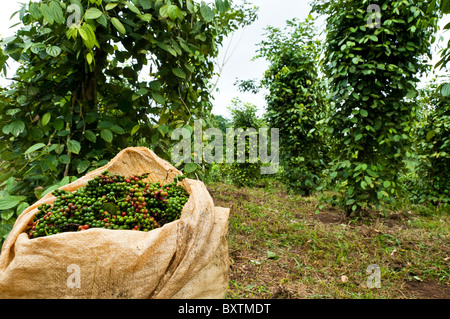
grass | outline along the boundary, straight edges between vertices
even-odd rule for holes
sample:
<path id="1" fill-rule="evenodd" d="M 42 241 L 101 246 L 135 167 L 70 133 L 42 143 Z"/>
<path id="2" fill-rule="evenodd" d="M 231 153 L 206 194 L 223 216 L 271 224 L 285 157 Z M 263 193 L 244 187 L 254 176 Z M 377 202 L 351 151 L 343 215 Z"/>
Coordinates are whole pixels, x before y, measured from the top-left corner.
<path id="1" fill-rule="evenodd" d="M 316 197 L 301 197 L 288 194 L 282 186 L 271 184 L 261 188 L 236 188 L 223 182 L 207 185 L 216 205 L 230 208 L 228 240 L 230 261 L 228 299 L 260 298 L 265 299 L 322 298 L 349 298 L 353 299 L 382 298 L 450 298 L 450 213 L 442 211 L 431 215 L 406 204 L 387 214 L 374 212 L 369 216 L 351 219 L 342 212 L 331 207 L 324 208 L 319 214 L 315 213 Z M 369 288 L 367 267 L 374 264 L 381 268 L 381 288 Z"/>

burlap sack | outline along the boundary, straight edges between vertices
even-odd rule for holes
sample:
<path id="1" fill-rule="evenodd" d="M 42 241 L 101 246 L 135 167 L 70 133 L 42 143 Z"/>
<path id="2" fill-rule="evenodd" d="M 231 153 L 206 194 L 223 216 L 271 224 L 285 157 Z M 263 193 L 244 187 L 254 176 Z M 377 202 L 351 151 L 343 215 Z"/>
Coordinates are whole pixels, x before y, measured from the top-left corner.
<path id="1" fill-rule="evenodd" d="M 185 179 L 181 183 L 191 196 L 184 208 L 180 219 L 149 232 L 125 230 L 92 229 L 82 232 L 68 232 L 30 240 L 24 230 L 37 211 L 37 207 L 43 203 L 53 203 L 54 199 L 53 195 L 49 194 L 27 209 L 19 216 L 2 249 L 0 257 L 0 298 L 84 298 L 137 298 L 179 299 L 224 298 L 227 288 L 229 263 L 226 237 L 229 209 L 214 207 L 213 201 L 204 184 L 200 181 Z M 82 178 L 61 188 L 69 191 L 73 191 L 87 184 L 87 181 L 99 175 L 106 169 L 115 174 L 125 175 L 149 173 L 149 182 L 163 181 L 172 182 L 175 175 L 182 174 L 172 166 L 155 155 L 151 150 L 144 148 L 129 148 L 122 151 L 107 165 L 89 173 Z"/>

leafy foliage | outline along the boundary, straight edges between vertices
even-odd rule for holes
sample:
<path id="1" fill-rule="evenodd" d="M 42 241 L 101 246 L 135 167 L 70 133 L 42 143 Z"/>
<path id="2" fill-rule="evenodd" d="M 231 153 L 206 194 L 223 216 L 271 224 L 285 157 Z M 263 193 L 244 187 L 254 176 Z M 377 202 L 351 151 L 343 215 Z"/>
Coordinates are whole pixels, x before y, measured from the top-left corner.
<path id="1" fill-rule="evenodd" d="M 251 142 L 258 140 L 258 131 L 264 124 L 262 120 L 257 115 L 257 107 L 250 103 L 245 103 L 236 98 L 232 100 L 232 105 L 229 109 L 231 113 L 231 124 L 229 128 L 233 133 L 232 145 L 225 143 L 227 147 L 233 147 L 234 151 L 235 159 L 232 163 L 227 162 L 220 165 L 222 174 L 230 179 L 233 184 L 239 187 L 248 186 L 252 186 L 258 181 L 261 176 L 261 168 L 262 164 L 257 154 L 258 148 L 256 143 Z M 240 140 L 238 132 L 242 129 L 244 141 Z M 245 159 L 241 163 L 238 158 Z"/>
<path id="2" fill-rule="evenodd" d="M 442 14 L 450 14 L 450 0 L 434 0 L 430 2 L 428 9 L 429 12 L 435 10 L 439 8 Z M 450 59 L 450 40 L 449 40 L 446 48 L 442 49 L 441 54 L 441 60 L 437 63 L 435 67 L 438 68 L 446 68 L 447 65 Z M 450 28 L 450 23 L 448 23 L 444 26 L 444 30 L 449 30 Z M 447 94 L 450 95 L 450 93 Z"/>
<path id="3" fill-rule="evenodd" d="M 412 111 L 415 107 L 404 99 L 416 96 L 417 75 L 429 70 L 430 46 L 434 31 L 436 31 L 438 14 L 435 9 L 427 12 L 428 4 L 424 1 L 378 1 L 359 0 L 353 1 L 326 2 L 316 1 L 314 7 L 317 12 L 327 14 L 327 46 L 325 51 L 326 75 L 330 79 L 331 95 L 336 104 L 328 123 L 335 140 L 332 166 L 330 176 L 335 178 L 341 187 L 342 196 L 333 196 L 332 202 L 339 205 L 349 213 L 377 205 L 382 202 L 391 202 L 401 194 L 402 186 L 396 181 L 399 174 L 404 168 L 403 160 L 412 145 L 408 134 L 412 128 Z M 381 24 L 379 28 L 372 28 L 367 22 L 373 18 L 373 13 L 366 10 L 370 4 L 379 4 L 381 11 Z"/>
<path id="4" fill-rule="evenodd" d="M 267 27 L 267 39 L 260 43 L 257 57 L 264 57 L 271 63 L 263 78 L 262 86 L 268 89 L 270 93 L 266 95 L 267 105 L 267 120 L 270 126 L 280 130 L 280 159 L 286 183 L 290 189 L 303 195 L 308 195 L 317 188 L 321 180 L 321 174 L 327 162 L 327 150 L 324 132 L 321 128 L 327 112 L 326 87 L 319 73 L 320 65 L 321 42 L 317 38 L 317 33 L 314 27 L 314 21 L 310 15 L 303 23 L 296 20 L 287 21 L 287 27 L 283 31 L 277 28 Z"/>
<path id="5" fill-rule="evenodd" d="M 450 165 L 450 98 L 447 96 L 442 96 L 436 89 L 437 85 L 433 85 L 422 90 L 424 93 L 422 99 L 423 108 L 419 114 L 414 131 L 414 158 L 415 162 L 410 174 L 405 179 L 410 199 L 415 203 L 420 204 L 430 202 L 436 206 L 450 204 L 450 174 L 448 168 Z"/>
<path id="6" fill-rule="evenodd" d="M 235 6 L 228 0 L 216 0 L 214 5 L 187 0 L 180 1 L 116 0 L 44 0 L 25 3 L 18 13 L 22 26 L 14 36 L 4 40 L 0 52 L 0 68 L 10 58 L 20 63 L 13 85 L 0 93 L 0 157 L 3 162 L 0 183 L 13 179 L 10 195 L 25 196 L 30 202 L 60 185 L 60 181 L 78 176 L 105 164 L 124 147 L 140 145 L 150 147 L 160 156 L 168 160 L 171 145 L 170 132 L 177 127 L 190 126 L 196 118 L 208 117 L 212 106 L 209 88 L 214 72 L 214 61 L 224 37 L 240 27 L 251 23 L 256 17 L 256 8 L 246 3 Z"/>

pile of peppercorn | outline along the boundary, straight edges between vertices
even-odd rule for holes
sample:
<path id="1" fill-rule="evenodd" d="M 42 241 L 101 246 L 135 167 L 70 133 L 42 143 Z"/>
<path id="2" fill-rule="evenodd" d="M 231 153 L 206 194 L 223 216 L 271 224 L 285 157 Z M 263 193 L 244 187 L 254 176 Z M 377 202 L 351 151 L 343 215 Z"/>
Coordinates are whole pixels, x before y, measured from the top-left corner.
<path id="1" fill-rule="evenodd" d="M 185 189 L 177 184 L 186 177 L 177 177 L 171 184 L 155 183 L 147 183 L 143 181 L 149 174 L 125 177 L 105 171 L 101 175 L 89 181 L 86 186 L 80 188 L 74 192 L 68 192 L 64 190 L 56 190 L 52 193 L 56 198 L 53 205 L 43 204 L 38 207 L 38 211 L 26 229 L 29 238 L 35 238 L 70 231 L 82 231 L 91 228 L 120 229 L 143 231 L 149 231 L 180 218 L 182 210 L 189 197 Z"/>

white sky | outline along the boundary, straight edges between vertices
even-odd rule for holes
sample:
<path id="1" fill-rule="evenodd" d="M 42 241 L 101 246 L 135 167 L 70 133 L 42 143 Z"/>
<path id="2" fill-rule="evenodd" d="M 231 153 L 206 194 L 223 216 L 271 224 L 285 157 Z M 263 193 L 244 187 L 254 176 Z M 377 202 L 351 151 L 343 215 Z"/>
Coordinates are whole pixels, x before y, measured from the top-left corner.
<path id="1" fill-rule="evenodd" d="M 234 85 L 236 78 L 241 80 L 254 79 L 252 78 L 261 79 L 268 65 L 264 60 L 250 61 L 256 53 L 257 48 L 256 44 L 260 42 L 263 38 L 264 30 L 268 25 L 283 28 L 286 20 L 297 18 L 301 20 L 307 17 L 310 9 L 309 0 L 253 0 L 252 2 L 260 8 L 257 20 L 250 26 L 235 33 L 232 39 L 227 39 L 223 46 L 222 52 L 218 60 L 221 64 L 224 58 L 225 49 L 230 45 L 227 57 L 229 59 L 222 72 L 217 87 L 221 91 L 213 93 L 215 97 L 214 104 L 213 113 L 222 115 L 229 116 L 227 107 L 230 106 L 232 98 L 239 97 L 242 101 L 252 103 L 258 106 L 261 115 L 264 109 L 265 103 L 263 93 L 255 95 L 250 93 L 240 93 Z M 10 16 L 21 7 L 21 3 L 28 3 L 28 0 L 2 0 L 0 14 L 0 37 L 5 38 L 14 34 L 14 30 L 8 28 L 19 21 L 17 16 L 10 20 Z M 443 26 L 450 21 L 448 16 L 439 24 Z M 9 82 L 0 77 L 0 85 L 4 85 Z M 7 76 L 11 77 L 15 71 L 13 67 Z M 450 34 L 446 33 L 446 42 Z M 11 60 L 7 61 L 11 64 Z"/>

